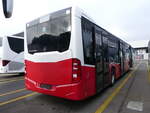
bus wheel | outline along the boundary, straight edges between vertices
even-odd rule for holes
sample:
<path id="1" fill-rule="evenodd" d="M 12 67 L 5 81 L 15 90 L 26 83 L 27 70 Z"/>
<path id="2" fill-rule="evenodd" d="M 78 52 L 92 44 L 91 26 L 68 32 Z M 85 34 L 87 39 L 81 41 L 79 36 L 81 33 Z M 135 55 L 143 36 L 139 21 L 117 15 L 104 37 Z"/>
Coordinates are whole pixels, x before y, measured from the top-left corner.
<path id="1" fill-rule="evenodd" d="M 111 85 L 113 86 L 115 82 L 115 69 L 113 67 L 111 74 Z"/>

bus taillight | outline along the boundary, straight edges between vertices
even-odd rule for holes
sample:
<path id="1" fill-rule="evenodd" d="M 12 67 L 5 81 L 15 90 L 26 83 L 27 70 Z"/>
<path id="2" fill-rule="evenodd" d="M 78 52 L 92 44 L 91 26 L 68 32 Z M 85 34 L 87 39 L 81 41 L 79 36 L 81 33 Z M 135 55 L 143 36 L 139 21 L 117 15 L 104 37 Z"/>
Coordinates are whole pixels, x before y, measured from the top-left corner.
<path id="1" fill-rule="evenodd" d="M 6 66 L 10 61 L 8 60 L 2 60 L 2 66 Z"/>
<path id="2" fill-rule="evenodd" d="M 73 64 L 72 69 L 73 67 L 72 79 L 73 83 L 76 83 L 80 81 L 81 79 L 81 64 L 80 60 L 77 59 L 73 59 L 72 66 Z"/>

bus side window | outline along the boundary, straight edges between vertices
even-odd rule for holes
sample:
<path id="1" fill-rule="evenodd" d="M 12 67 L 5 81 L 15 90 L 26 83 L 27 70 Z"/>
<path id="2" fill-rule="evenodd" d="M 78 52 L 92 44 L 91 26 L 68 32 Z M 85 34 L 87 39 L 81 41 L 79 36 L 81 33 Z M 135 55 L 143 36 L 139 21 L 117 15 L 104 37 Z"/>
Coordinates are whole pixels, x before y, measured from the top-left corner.
<path id="1" fill-rule="evenodd" d="M 103 56 L 104 66 L 104 73 L 108 73 L 109 71 L 109 67 L 108 69 L 109 65 L 109 59 L 108 46 L 108 38 L 104 36 L 102 37 L 103 43 L 103 54 L 104 58 Z"/>
<path id="2" fill-rule="evenodd" d="M 108 43 L 108 51 L 109 55 L 108 53 L 109 58 L 109 62 L 113 62 L 118 63 L 118 51 L 117 42 L 114 41 L 114 42 L 111 40 L 109 40 Z"/>
<path id="3" fill-rule="evenodd" d="M 93 24 L 86 19 L 82 17 L 82 32 L 83 46 L 84 56 L 84 60 L 85 64 L 95 65 L 94 64 L 94 45 L 93 42 L 94 44 L 93 37 L 93 31 L 92 27 L 93 29 Z"/>

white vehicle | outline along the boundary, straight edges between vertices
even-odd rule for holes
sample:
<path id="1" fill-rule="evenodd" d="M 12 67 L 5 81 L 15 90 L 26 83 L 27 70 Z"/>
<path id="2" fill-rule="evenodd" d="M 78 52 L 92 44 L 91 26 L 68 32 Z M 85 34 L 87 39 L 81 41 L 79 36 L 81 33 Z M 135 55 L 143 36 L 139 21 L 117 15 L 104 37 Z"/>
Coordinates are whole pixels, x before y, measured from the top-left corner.
<path id="1" fill-rule="evenodd" d="M 4 36 L 6 37 L 1 37 L 0 40 L 0 73 L 8 74 L 11 73 L 24 73 L 24 37 L 14 36 Z"/>

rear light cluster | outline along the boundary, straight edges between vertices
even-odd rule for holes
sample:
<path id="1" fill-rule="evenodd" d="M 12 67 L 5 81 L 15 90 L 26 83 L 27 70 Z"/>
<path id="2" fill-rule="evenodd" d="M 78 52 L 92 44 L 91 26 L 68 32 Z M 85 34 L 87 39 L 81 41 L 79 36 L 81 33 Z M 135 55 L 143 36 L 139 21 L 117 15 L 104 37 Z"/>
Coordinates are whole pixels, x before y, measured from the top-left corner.
<path id="1" fill-rule="evenodd" d="M 75 83 L 79 82 L 81 79 L 81 64 L 80 60 L 76 59 L 73 59 L 72 62 L 73 73 L 72 74 L 72 82 Z"/>
<path id="2" fill-rule="evenodd" d="M 10 61 L 8 60 L 2 60 L 2 66 L 6 66 Z"/>

